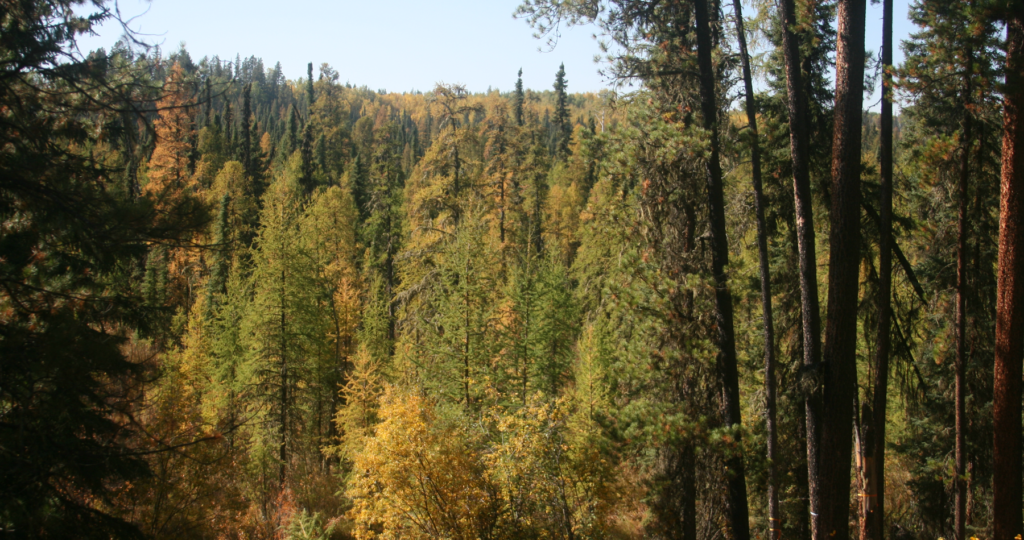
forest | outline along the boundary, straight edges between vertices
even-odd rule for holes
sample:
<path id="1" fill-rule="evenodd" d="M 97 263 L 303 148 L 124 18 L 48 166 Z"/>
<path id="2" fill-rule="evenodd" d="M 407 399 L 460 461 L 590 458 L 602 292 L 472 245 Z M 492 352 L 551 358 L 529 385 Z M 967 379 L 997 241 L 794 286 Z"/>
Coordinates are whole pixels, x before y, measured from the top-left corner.
<path id="1" fill-rule="evenodd" d="M 866 43 L 866 0 L 792 0 L 723 4 L 717 0 L 524 0 L 513 15 L 553 47 L 566 26 L 588 26 L 606 42 L 600 69 L 616 89 L 572 94 L 570 72 L 553 72 L 551 89 L 525 89 L 521 71 L 493 84 L 515 90 L 473 93 L 456 83 L 401 94 L 359 86 L 326 62 L 291 81 L 273 59 L 194 57 L 183 45 L 169 53 L 131 33 L 115 4 L 103 0 L 0 0 L 0 538 L 505 539 L 841 540 L 1020 539 L 1024 531 L 1022 378 L 1024 339 L 1024 0 L 913 0 L 905 16 L 915 25 L 909 40 L 893 44 L 893 0 L 883 0 L 882 43 Z M 78 39 L 109 21 L 125 25 L 126 35 L 110 50 L 78 51 Z M 880 104 L 866 101 L 881 86 Z"/>

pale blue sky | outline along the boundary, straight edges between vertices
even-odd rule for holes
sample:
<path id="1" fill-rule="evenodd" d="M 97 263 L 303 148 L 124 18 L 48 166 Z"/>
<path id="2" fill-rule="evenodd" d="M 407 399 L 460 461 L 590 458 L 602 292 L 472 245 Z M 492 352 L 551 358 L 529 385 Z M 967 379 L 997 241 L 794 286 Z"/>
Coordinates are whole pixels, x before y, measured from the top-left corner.
<path id="1" fill-rule="evenodd" d="M 374 1 L 262 0 L 120 0 L 120 9 L 125 18 L 138 15 L 131 26 L 168 52 L 184 42 L 195 60 L 207 55 L 233 60 L 236 54 L 260 56 L 268 69 L 280 60 L 287 78 L 304 77 L 307 62 L 327 62 L 339 72 L 342 81 L 390 91 L 430 90 L 437 81 L 465 84 L 470 91 L 481 92 L 490 87 L 510 90 L 521 66 L 526 88 L 550 89 L 559 64 L 564 61 L 571 92 L 596 91 L 609 86 L 598 74 L 592 57 L 600 53 L 592 25 L 564 30 L 554 52 L 537 51 L 542 42 L 532 38 L 532 30 L 524 21 L 511 18 L 519 0 L 446 0 L 438 3 L 413 0 L 378 0 Z M 867 7 L 867 49 L 877 51 L 881 45 L 881 4 Z M 97 37 L 81 40 L 82 49 L 109 47 L 119 38 L 120 29 L 108 24 Z M 912 30 L 905 17 L 909 0 L 895 0 L 895 37 L 898 44 Z M 896 63 L 902 61 L 902 52 L 896 48 Z M 865 105 L 878 101 L 877 92 Z M 749 5 L 746 14 L 754 13 Z"/>
<path id="2" fill-rule="evenodd" d="M 183 40 L 195 61 L 207 55 L 233 60 L 236 54 L 261 57 L 269 69 L 279 60 L 288 79 L 305 77 L 307 62 L 313 62 L 315 68 L 325 61 L 340 73 L 340 78 L 355 85 L 392 91 L 431 90 L 437 81 L 465 84 L 471 92 L 484 92 L 489 86 L 509 91 L 514 85 L 518 69 L 522 66 L 525 87 L 537 89 L 550 89 L 560 62 L 564 62 L 571 92 L 596 91 L 605 88 L 592 57 L 600 52 L 591 27 L 567 30 L 554 52 L 538 52 L 539 41 L 533 38 L 531 28 L 523 21 L 511 17 L 518 0 L 447 0 L 441 3 L 412 0 L 331 1 L 301 0 L 248 0 L 243 2 L 216 0 L 121 0 L 121 11 L 125 18 L 142 13 L 131 27 L 149 35 L 147 41 L 161 43 L 166 52 L 177 48 Z M 121 30 L 110 25 L 102 30 L 100 37 L 81 42 L 82 49 L 111 46 L 118 38 Z"/>

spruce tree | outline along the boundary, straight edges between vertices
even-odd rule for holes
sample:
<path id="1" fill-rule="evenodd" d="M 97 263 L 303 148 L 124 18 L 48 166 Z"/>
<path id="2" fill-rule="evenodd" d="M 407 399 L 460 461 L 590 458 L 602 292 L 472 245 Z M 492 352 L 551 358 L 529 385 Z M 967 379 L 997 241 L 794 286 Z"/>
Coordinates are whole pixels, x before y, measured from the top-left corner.
<path id="1" fill-rule="evenodd" d="M 306 87 L 307 101 L 307 105 L 309 108 L 309 116 L 312 117 L 312 109 L 315 99 L 313 80 L 313 65 L 311 61 L 307 66 L 307 82 Z"/>
<path id="2" fill-rule="evenodd" d="M 246 172 L 249 177 L 250 182 L 255 182 L 255 179 L 252 155 L 253 153 L 252 134 L 251 132 L 253 128 L 251 100 L 251 83 L 247 83 L 243 89 L 243 104 L 240 130 L 242 135 L 241 146 L 241 161 Z"/>
<path id="3" fill-rule="evenodd" d="M 520 67 L 517 80 L 515 85 L 514 102 L 514 116 L 516 125 L 522 127 L 524 123 L 524 106 L 525 98 L 522 79 L 522 70 Z"/>
<path id="4" fill-rule="evenodd" d="M 224 130 L 227 154 L 233 160 L 237 160 L 237 142 L 235 138 L 236 132 L 230 100 L 225 103 L 224 116 Z"/>
<path id="5" fill-rule="evenodd" d="M 214 230 L 213 239 L 215 246 L 211 264 L 210 274 L 207 284 L 206 307 L 208 316 L 215 313 L 221 297 L 227 292 L 226 287 L 231 264 L 231 243 L 229 223 L 231 196 L 226 191 L 221 199 Z"/>
<path id="6" fill-rule="evenodd" d="M 297 110 L 294 103 L 290 106 L 286 129 L 287 135 L 287 144 L 284 155 L 288 156 L 298 148 L 298 133 L 300 121 L 298 117 Z"/>
<path id="7" fill-rule="evenodd" d="M 299 182 L 302 187 L 305 194 L 310 194 L 315 188 L 317 183 L 317 179 L 315 175 L 315 168 L 313 143 L 312 122 L 307 122 L 304 128 L 300 152 L 301 166 Z"/>
<path id="8" fill-rule="evenodd" d="M 569 154 L 569 149 L 571 142 L 573 127 L 568 108 L 567 83 L 565 76 L 564 64 L 561 64 L 556 76 L 554 87 L 556 98 L 556 105 L 554 117 L 555 142 L 556 154 L 559 159 L 565 159 Z"/>
<path id="9" fill-rule="evenodd" d="M 374 133 L 374 152 L 368 172 L 364 170 L 358 160 L 354 175 L 358 190 L 354 196 L 362 200 L 361 212 L 366 216 L 361 229 L 361 240 L 367 248 L 367 272 L 372 280 L 379 280 L 380 290 L 375 300 L 386 306 L 386 341 L 393 344 L 395 337 L 395 315 L 392 301 L 400 278 L 395 261 L 403 245 L 402 216 L 403 178 L 400 165 L 398 126 L 390 121 Z M 360 186 L 363 181 L 368 182 Z"/>

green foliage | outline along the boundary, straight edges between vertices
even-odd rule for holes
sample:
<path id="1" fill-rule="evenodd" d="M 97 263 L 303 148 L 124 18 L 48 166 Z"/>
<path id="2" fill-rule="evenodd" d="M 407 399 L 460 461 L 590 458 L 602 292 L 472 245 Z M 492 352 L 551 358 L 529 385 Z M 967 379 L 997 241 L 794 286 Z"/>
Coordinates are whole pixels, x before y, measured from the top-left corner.
<path id="1" fill-rule="evenodd" d="M 112 129 L 141 120 L 132 111 L 152 107 L 152 80 L 122 70 L 126 59 L 100 56 L 89 61 L 73 54 L 76 38 L 113 16 L 107 9 L 87 18 L 78 14 L 78 1 L 26 1 L 5 7 L 0 52 L 5 61 L 0 82 L 0 106 L 5 127 L 0 135 L 0 177 L 0 278 L 4 282 L 0 303 L 0 478 L 0 529 L 30 536 L 100 538 L 140 536 L 137 528 L 113 515 L 111 486 L 139 480 L 151 474 L 146 461 L 133 450 L 137 441 L 148 439 L 130 419 L 139 397 L 138 388 L 153 375 L 153 366 L 128 348 L 136 334 L 163 330 L 151 327 L 155 310 L 146 308 L 147 300 L 160 301 L 157 282 L 146 299 L 136 275 L 151 245 L 174 245 L 196 233 L 207 216 L 201 201 L 187 194 L 173 205 L 161 206 L 149 195 L 140 196 L 131 171 L 125 185 L 121 174 L 137 156 L 132 150 L 106 146 L 99 134 L 113 118 Z M 92 148 L 105 159 L 93 159 Z"/>
<path id="2" fill-rule="evenodd" d="M 569 114 L 566 89 L 568 84 L 565 75 L 564 64 L 560 64 L 554 85 L 556 100 L 553 126 L 554 128 L 553 136 L 554 142 L 552 146 L 556 149 L 553 153 L 563 159 L 568 156 L 572 137 L 573 127 Z"/>
<path id="3" fill-rule="evenodd" d="M 124 43 L 84 61 L 68 55 L 75 36 L 97 23 L 70 15 L 77 2 L 25 2 L 11 8 L 0 43 L 13 68 L 0 81 L 0 112 L 10 128 L 0 135 L 0 278 L 0 486 L 0 528 L 47 536 L 352 538 L 670 538 L 691 510 L 709 538 L 725 525 L 725 459 L 743 453 L 753 521 L 765 521 L 760 307 L 746 149 L 738 117 L 719 110 L 731 266 L 725 276 L 735 304 L 743 426 L 721 425 L 721 367 L 715 340 L 705 177 L 710 145 L 699 121 L 691 4 L 663 2 L 640 14 L 637 3 L 527 2 L 517 11 L 547 33 L 564 24 L 595 22 L 625 50 L 608 65 L 609 75 L 641 78 L 643 89 L 631 94 L 569 94 L 563 65 L 551 91 L 524 90 L 521 69 L 513 93 L 472 94 L 461 86 L 439 84 L 432 92 L 396 94 L 345 85 L 329 64 L 292 82 L 257 58 L 191 60 L 187 52 L 131 51 Z M 989 4 L 920 0 L 910 10 L 921 29 L 906 45 L 907 63 L 888 70 L 906 102 L 898 119 L 895 232 L 904 259 L 894 277 L 894 363 L 886 493 L 891 524 L 932 536 L 948 535 L 952 462 L 955 216 L 955 180 L 961 157 L 969 150 L 968 446 L 974 534 L 984 536 L 991 490 L 991 365 L 997 261 L 1001 48 Z M 777 16 L 763 5 L 765 87 L 758 100 L 779 360 L 778 459 L 785 536 L 803 536 L 807 501 L 799 300 L 788 121 Z M 828 140 L 831 130 L 832 2 L 801 6 L 799 29 L 813 141 Z M 870 387 L 877 275 L 874 220 L 866 211 L 859 309 L 860 388 Z M 815 212 L 822 220 L 829 204 L 830 145 L 815 144 L 811 156 Z M 876 115 L 864 115 L 864 201 L 875 201 Z M 727 42 L 715 50 L 719 92 L 727 96 L 735 67 Z"/>

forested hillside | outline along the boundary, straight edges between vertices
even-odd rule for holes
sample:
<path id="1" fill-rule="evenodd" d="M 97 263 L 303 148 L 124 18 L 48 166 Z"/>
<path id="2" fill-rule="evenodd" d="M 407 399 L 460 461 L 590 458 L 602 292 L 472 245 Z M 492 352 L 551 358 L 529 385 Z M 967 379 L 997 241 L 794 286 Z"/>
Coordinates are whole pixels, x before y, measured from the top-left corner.
<path id="1" fill-rule="evenodd" d="M 885 42 L 865 43 L 865 0 L 761 3 L 756 14 L 708 0 L 525 1 L 515 15 L 553 39 L 562 25 L 592 25 L 615 44 L 603 66 L 611 80 L 638 83 L 631 92 L 572 93 L 572 73 L 551 73 L 551 89 L 523 89 L 522 71 L 494 84 L 511 92 L 471 93 L 456 83 L 412 93 L 378 91 L 345 82 L 344 67 L 309 63 L 307 77 L 289 81 L 273 59 L 198 57 L 202 52 L 144 46 L 129 34 L 111 50 L 77 54 L 76 38 L 118 14 L 100 0 L 92 18 L 75 14 L 79 0 L 4 0 L 0 13 L 0 538 L 357 538 L 649 538 L 695 540 L 1018 538 L 1023 533 L 1021 375 L 1024 358 L 1024 135 L 1024 0 L 914 0 L 908 15 L 918 30 L 902 45 L 907 61 L 892 65 L 892 0 L 885 0 Z M 863 97 L 877 83 L 884 87 L 880 114 Z"/>

